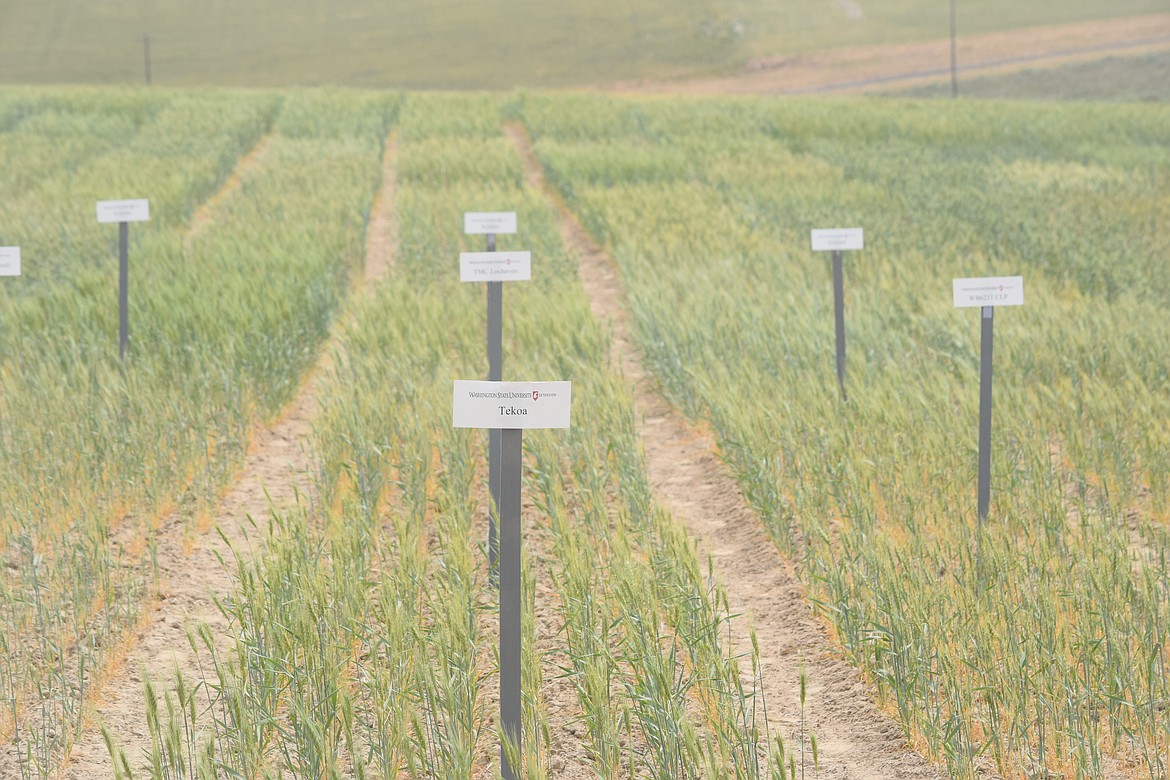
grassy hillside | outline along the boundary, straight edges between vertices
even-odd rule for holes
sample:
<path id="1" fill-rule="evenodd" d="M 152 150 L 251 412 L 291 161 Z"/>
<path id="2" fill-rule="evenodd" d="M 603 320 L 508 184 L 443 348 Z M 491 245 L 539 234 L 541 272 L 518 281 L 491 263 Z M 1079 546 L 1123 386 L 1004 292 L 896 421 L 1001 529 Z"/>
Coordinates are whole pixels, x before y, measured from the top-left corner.
<path id="1" fill-rule="evenodd" d="M 1072 64 L 1049 70 L 1029 70 L 1018 73 L 969 79 L 961 82 L 960 90 L 963 97 L 1051 100 L 1156 101 L 1163 102 L 1170 101 L 1170 50 L 1137 57 L 1112 57 L 1098 61 Z M 916 97 L 951 97 L 950 83 L 941 83 L 911 89 L 895 94 Z"/>
<path id="2" fill-rule="evenodd" d="M 271 86 L 326 83 L 365 86 L 494 88 L 606 83 L 624 79 L 657 78 L 727 71 L 754 57 L 865 43 L 890 43 L 943 37 L 949 26 L 946 0 L 677 0 L 570 0 L 553 4 L 536 0 L 488 0 L 479 3 L 409 0 L 246 0 L 205 2 L 137 0 L 0 0 L 0 82 L 138 83 L 143 77 L 141 37 L 149 30 L 153 43 L 155 81 L 171 85 L 197 84 Z M 974 33 L 1167 10 L 1164 0 L 1119 0 L 1113 3 L 1046 0 L 1025 4 L 1003 0 L 988 0 L 959 10 L 963 32 Z"/>

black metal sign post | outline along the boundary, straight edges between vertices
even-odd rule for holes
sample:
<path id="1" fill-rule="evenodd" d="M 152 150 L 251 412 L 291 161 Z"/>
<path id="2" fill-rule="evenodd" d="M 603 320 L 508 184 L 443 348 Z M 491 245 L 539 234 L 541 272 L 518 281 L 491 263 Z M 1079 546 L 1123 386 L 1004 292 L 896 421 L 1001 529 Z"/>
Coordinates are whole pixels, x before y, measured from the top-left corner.
<path id="1" fill-rule="evenodd" d="M 986 278 L 955 279 L 953 283 L 954 306 L 958 307 L 979 308 L 981 312 L 980 365 L 980 390 L 977 471 L 977 515 L 979 537 L 981 541 L 983 526 L 989 516 L 991 489 L 992 412 L 993 391 L 994 313 L 996 306 L 1018 306 L 1024 303 L 1022 277 L 984 277 Z"/>
<path id="2" fill-rule="evenodd" d="M 119 222 L 119 350 L 120 358 L 124 363 L 128 347 L 129 333 L 129 302 L 128 242 L 129 228 L 128 222 Z"/>
<path id="3" fill-rule="evenodd" d="M 957 17 L 956 0 L 950 0 L 950 60 L 951 82 L 952 98 L 958 98 L 957 55 Z"/>
<path id="4" fill-rule="evenodd" d="M 469 276 L 464 274 L 463 281 L 486 282 L 486 344 L 488 363 L 487 381 L 502 381 L 502 369 L 503 281 L 514 278 L 497 270 Z M 489 525 L 487 542 L 490 580 L 497 582 L 497 565 L 499 553 L 498 520 L 501 495 L 501 435 L 498 429 L 488 429 Z M 464 234 L 486 235 L 486 253 L 497 252 L 497 234 L 515 234 L 517 227 L 517 221 L 515 212 L 466 212 L 464 216 Z M 481 270 L 488 266 L 481 264 Z"/>
<path id="5" fill-rule="evenodd" d="M 129 223 L 149 220 L 149 202 L 143 198 L 136 200 L 102 201 L 97 203 L 97 219 L 99 223 L 117 223 L 119 228 L 119 353 L 121 361 L 125 363 L 129 340 L 129 276 L 128 261 Z"/>
<path id="6" fill-rule="evenodd" d="M 505 780 L 518 780 L 521 767 L 509 758 L 509 745 L 517 751 L 513 754 L 520 762 L 522 737 L 522 529 L 521 525 L 523 429 L 569 428 L 571 415 L 571 382 L 476 382 L 456 381 L 454 385 L 453 426 L 459 428 L 484 428 L 499 430 L 501 447 L 499 519 L 499 603 L 500 725 L 502 736 L 500 751 L 501 776 Z"/>
<path id="7" fill-rule="evenodd" d="M 983 306 L 982 310 L 980 388 L 980 409 L 978 451 L 978 488 L 977 499 L 978 517 L 981 524 L 986 521 L 989 512 L 990 496 L 991 462 L 992 404 L 994 306 Z"/>
<path id="8" fill-rule="evenodd" d="M 864 248 L 864 234 L 861 228 L 847 229 L 818 229 L 812 231 L 812 247 L 814 251 L 831 251 L 834 299 L 834 309 L 836 352 L 836 371 L 842 400 L 848 401 L 846 389 L 846 341 L 844 311 L 843 254 L 845 250 L 860 250 Z"/>
<path id="9" fill-rule="evenodd" d="M 521 607 L 521 536 L 522 429 L 494 429 L 500 436 L 501 458 L 499 590 L 500 629 L 499 644 L 501 725 L 505 739 L 519 749 L 522 737 L 521 658 L 522 654 Z M 500 755 L 502 780 L 517 780 L 519 767 L 511 766 L 505 747 L 501 744 Z"/>
<path id="10" fill-rule="evenodd" d="M 490 495 L 488 541 L 489 576 L 494 582 L 498 575 L 497 565 L 499 550 L 499 541 L 497 537 L 497 525 L 501 496 L 501 429 L 489 429 L 489 491 Z M 486 283 L 487 293 L 487 349 L 489 369 L 487 380 L 492 381 L 502 381 L 502 329 L 503 307 L 503 282 L 490 281 Z M 496 235 L 490 232 L 487 236 L 487 252 L 496 252 Z"/>
<path id="11" fill-rule="evenodd" d="M 836 367 L 839 386 L 842 398 L 847 401 L 847 396 L 845 383 L 846 363 L 843 276 L 843 259 L 841 250 L 835 250 L 832 254 L 835 313 L 836 348 Z"/>
<path id="12" fill-rule="evenodd" d="M 151 42 L 149 34 L 147 33 L 143 35 L 144 57 L 145 82 L 148 86 L 152 84 Z"/>

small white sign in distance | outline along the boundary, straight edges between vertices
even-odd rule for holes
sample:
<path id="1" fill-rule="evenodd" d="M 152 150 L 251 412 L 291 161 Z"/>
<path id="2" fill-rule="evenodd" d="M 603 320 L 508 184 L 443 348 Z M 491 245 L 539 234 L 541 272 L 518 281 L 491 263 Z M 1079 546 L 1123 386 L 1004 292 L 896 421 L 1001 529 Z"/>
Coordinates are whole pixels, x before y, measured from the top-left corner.
<path id="1" fill-rule="evenodd" d="M 19 247 L 0 247 L 0 276 L 10 276 L 15 277 L 21 275 L 21 253 Z"/>
<path id="2" fill-rule="evenodd" d="M 855 251 L 864 249 L 864 241 L 863 228 L 848 228 L 846 229 L 815 229 L 811 231 L 812 251 Z"/>
<path id="3" fill-rule="evenodd" d="M 531 253 L 527 251 L 521 252 L 466 252 L 460 254 L 461 282 L 484 282 L 531 281 Z"/>
<path id="4" fill-rule="evenodd" d="M 993 277 L 953 279 L 954 307 L 1016 306 L 1024 305 L 1023 276 Z"/>
<path id="5" fill-rule="evenodd" d="M 150 217 L 149 210 L 149 201 L 145 199 L 101 201 L 97 202 L 97 222 L 102 223 L 123 223 L 149 221 Z"/>
<path id="6" fill-rule="evenodd" d="M 453 425 L 458 428 L 515 429 L 565 429 L 570 427 L 571 413 L 571 381 L 537 382 L 501 382 L 454 380 Z"/>
<path id="7" fill-rule="evenodd" d="M 515 234 L 517 230 L 517 216 L 515 212 L 466 212 L 464 216 L 464 224 L 465 234 L 474 234 L 478 235 L 489 234 Z"/>

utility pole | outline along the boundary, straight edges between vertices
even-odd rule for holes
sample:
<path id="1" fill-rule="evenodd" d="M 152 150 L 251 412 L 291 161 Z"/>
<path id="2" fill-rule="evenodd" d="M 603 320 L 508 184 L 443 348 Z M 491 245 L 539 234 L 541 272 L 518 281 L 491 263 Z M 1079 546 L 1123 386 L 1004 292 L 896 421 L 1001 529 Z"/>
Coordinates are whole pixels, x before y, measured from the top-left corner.
<path id="1" fill-rule="evenodd" d="M 958 98 L 957 59 L 957 31 L 956 8 L 956 0 L 950 0 L 950 37 L 951 71 L 952 98 Z"/>

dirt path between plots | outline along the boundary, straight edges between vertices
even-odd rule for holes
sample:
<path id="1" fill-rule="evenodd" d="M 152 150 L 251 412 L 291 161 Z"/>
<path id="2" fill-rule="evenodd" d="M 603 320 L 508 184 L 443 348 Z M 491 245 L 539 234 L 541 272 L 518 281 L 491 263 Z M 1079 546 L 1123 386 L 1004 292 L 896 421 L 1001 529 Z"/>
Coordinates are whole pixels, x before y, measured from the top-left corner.
<path id="1" fill-rule="evenodd" d="M 820 777 L 830 780 L 880 780 L 942 777 L 940 771 L 906 746 L 900 729 L 875 706 L 868 685 L 842 660 L 805 602 L 803 587 L 771 542 L 709 438 L 695 431 L 660 395 L 643 367 L 632 336 L 617 268 L 548 186 L 524 129 L 510 125 L 506 132 L 522 154 L 529 183 L 545 192 L 557 204 L 564 241 L 580 256 L 580 274 L 595 316 L 613 327 L 612 358 L 633 385 L 639 436 L 645 450 L 649 477 L 657 500 L 698 539 L 700 561 L 713 554 L 716 578 L 727 590 L 732 614 L 743 613 L 747 619 L 733 622 L 734 651 L 745 656 L 750 652 L 749 624 L 755 625 L 760 642 L 764 694 L 769 716 L 792 736 L 798 732 L 800 720 L 798 681 L 802 667 L 808 671 L 808 692 L 805 721 L 820 743 Z"/>
<path id="2" fill-rule="evenodd" d="M 215 214 L 221 209 L 223 203 L 240 189 L 244 177 L 249 171 L 254 170 L 268 150 L 273 140 L 274 135 L 270 133 L 261 137 L 247 154 L 240 159 L 229 177 L 215 194 L 198 208 L 192 217 L 187 231 L 184 237 L 184 246 L 189 247 L 206 229 L 212 222 Z"/>
<path id="3" fill-rule="evenodd" d="M 897 45 L 843 47 L 805 54 L 764 58 L 750 63 L 743 71 L 728 76 L 617 85 L 614 91 L 634 93 L 725 94 L 796 94 L 864 92 L 950 80 L 950 40 L 944 39 Z M 1050 67 L 1114 55 L 1134 55 L 1170 49 L 1170 14 L 1156 14 L 974 35 L 959 35 L 957 53 L 960 87 L 963 75 L 1017 72 L 1029 68 Z"/>
<path id="4" fill-rule="evenodd" d="M 188 630 L 204 622 L 223 647 L 228 646 L 227 621 L 215 606 L 214 598 L 229 595 L 235 583 L 233 554 L 218 533 L 204 534 L 190 551 L 184 549 L 184 522 L 173 516 L 158 533 L 158 560 L 161 582 L 159 598 L 151 607 L 127 656 L 94 699 L 95 714 L 58 776 L 61 780 L 84 780 L 111 776 L 111 760 L 99 727 L 104 723 L 137 771 L 146 767 L 144 753 L 151 743 L 145 719 L 144 675 L 156 682 L 160 693 L 171 686 L 177 668 L 190 683 L 203 679 L 198 655 L 190 648 Z M 268 512 L 306 506 L 313 500 L 312 460 L 310 449 L 313 423 L 319 408 L 317 394 L 321 377 L 327 374 L 338 343 L 334 334 L 321 348 L 317 362 L 298 392 L 277 421 L 257 431 L 238 480 L 216 507 L 215 524 L 245 560 L 251 557 L 252 546 L 261 542 Z M 396 143 L 392 135 L 386 144 L 380 192 L 376 196 L 367 235 L 366 264 L 362 282 L 356 285 L 356 294 L 363 294 L 390 270 L 397 241 L 394 213 Z M 240 163 L 242 169 L 253 154 Z"/>

